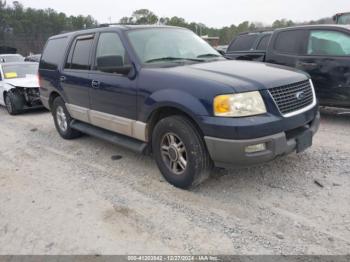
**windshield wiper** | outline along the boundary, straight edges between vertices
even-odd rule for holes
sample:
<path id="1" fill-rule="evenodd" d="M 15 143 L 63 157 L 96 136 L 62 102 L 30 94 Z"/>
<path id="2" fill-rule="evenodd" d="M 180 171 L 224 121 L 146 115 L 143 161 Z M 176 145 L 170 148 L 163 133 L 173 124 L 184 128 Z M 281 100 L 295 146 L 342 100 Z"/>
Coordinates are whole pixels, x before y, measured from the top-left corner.
<path id="1" fill-rule="evenodd" d="M 201 58 L 212 57 L 222 57 L 220 55 L 211 53 L 206 54 L 198 55 L 197 58 Z"/>
<path id="2" fill-rule="evenodd" d="M 148 60 L 144 63 L 149 63 L 165 61 L 189 61 L 200 62 L 204 62 L 204 60 L 200 59 L 192 58 L 188 58 L 172 57 L 164 57 L 160 58 L 157 58 Z"/>

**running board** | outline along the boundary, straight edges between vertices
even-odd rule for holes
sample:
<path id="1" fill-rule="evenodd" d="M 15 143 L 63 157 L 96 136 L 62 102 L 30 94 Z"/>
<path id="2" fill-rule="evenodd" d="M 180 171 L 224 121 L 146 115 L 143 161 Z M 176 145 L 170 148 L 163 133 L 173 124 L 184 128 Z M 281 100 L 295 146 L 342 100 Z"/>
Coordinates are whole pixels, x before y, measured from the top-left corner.
<path id="1" fill-rule="evenodd" d="M 72 128 L 81 132 L 101 139 L 109 142 L 116 145 L 120 146 L 138 153 L 145 153 L 147 147 L 147 143 L 119 134 L 100 128 L 80 121 L 74 120 L 70 123 L 71 128 Z"/>

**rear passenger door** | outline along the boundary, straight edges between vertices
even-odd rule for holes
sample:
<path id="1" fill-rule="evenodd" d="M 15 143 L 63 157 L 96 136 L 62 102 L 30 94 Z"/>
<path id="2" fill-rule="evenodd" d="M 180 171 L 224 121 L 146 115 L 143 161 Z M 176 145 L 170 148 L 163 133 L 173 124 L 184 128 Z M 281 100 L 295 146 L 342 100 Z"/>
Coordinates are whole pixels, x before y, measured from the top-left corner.
<path id="1" fill-rule="evenodd" d="M 306 42 L 307 42 L 307 30 L 303 29 L 290 29 L 286 30 L 283 30 L 275 32 L 270 40 L 272 44 L 270 44 L 267 51 L 266 62 L 271 63 L 283 65 L 293 67 L 298 67 L 300 57 L 303 55 Z"/>
<path id="2" fill-rule="evenodd" d="M 330 29 L 321 28 L 319 29 L 311 29 L 308 33 L 308 38 L 305 55 L 300 58 L 298 68 L 308 72 L 312 77 L 318 97 L 322 105 L 346 106 L 346 107 L 350 106 L 350 34 L 348 30 L 329 28 Z"/>
<path id="3" fill-rule="evenodd" d="M 93 61 L 93 69 L 90 73 L 90 82 L 92 86 L 90 90 L 91 106 L 91 118 L 92 124 L 102 127 L 106 129 L 130 136 L 132 132 L 132 126 L 137 117 L 136 112 L 137 91 L 135 79 L 131 77 L 134 69 L 131 63 L 126 49 L 118 33 L 114 31 L 112 32 L 102 32 L 99 34 Z"/>
<path id="4" fill-rule="evenodd" d="M 60 78 L 61 86 L 63 89 L 71 112 L 74 111 L 72 115 L 76 115 L 80 112 L 85 118 L 80 120 L 86 121 L 87 112 L 90 106 L 89 91 L 91 87 L 91 82 L 89 78 L 89 72 L 91 68 L 91 57 L 94 38 L 94 34 L 90 34 L 88 35 L 82 35 L 75 38 L 71 46 L 62 72 Z"/>

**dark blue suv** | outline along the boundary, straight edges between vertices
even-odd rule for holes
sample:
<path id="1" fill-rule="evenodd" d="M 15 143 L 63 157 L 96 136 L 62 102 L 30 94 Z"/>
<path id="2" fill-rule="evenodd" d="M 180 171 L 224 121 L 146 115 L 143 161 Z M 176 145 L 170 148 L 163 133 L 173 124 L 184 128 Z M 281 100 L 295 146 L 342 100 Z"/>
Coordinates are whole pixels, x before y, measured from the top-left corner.
<path id="1" fill-rule="evenodd" d="M 318 128 L 320 119 L 313 85 L 308 75 L 297 70 L 269 64 L 241 61 L 228 61 L 194 33 L 183 28 L 156 26 L 111 26 L 54 36 L 48 40 L 40 62 L 41 99 L 44 105 L 52 112 L 57 131 L 64 139 L 73 139 L 84 133 L 98 137 L 141 153 L 148 153 L 153 155 L 161 172 L 169 183 L 181 188 L 188 188 L 201 182 L 208 177 L 212 166 L 231 167 L 251 165 L 272 160 L 279 156 L 294 152 L 301 152 L 312 145 L 312 139 Z"/>

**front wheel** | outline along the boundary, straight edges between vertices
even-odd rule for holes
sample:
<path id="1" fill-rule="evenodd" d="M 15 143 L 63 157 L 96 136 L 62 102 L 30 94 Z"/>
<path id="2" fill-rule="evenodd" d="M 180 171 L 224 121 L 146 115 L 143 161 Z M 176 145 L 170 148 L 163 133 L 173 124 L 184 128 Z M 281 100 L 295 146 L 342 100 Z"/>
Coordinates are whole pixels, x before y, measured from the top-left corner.
<path id="1" fill-rule="evenodd" d="M 68 111 L 65 105 L 65 104 L 64 100 L 60 97 L 56 97 L 53 103 L 53 105 L 52 112 L 56 129 L 62 138 L 67 139 L 73 139 L 81 136 L 82 134 L 78 131 L 71 128 L 70 125 L 71 121 L 73 120 Z"/>
<path id="2" fill-rule="evenodd" d="M 178 116 L 170 116 L 159 121 L 155 127 L 152 136 L 152 147 L 154 156 L 158 166 L 165 179 L 170 183 L 177 187 L 185 189 L 198 185 L 208 178 L 212 167 L 212 163 L 202 138 L 193 123 L 186 117 L 176 115 Z"/>
<path id="3" fill-rule="evenodd" d="M 16 115 L 22 112 L 23 107 L 25 102 L 23 96 L 12 91 L 9 91 L 5 96 L 5 102 L 6 108 L 9 114 L 12 115 Z"/>

